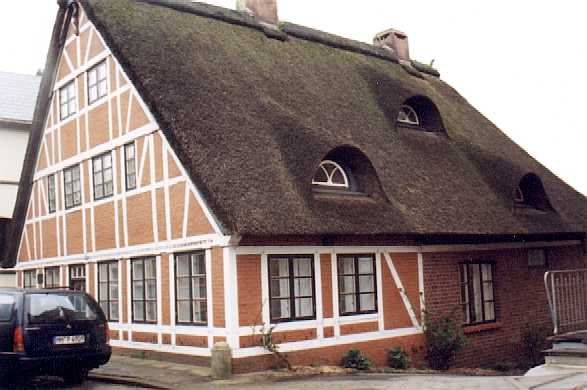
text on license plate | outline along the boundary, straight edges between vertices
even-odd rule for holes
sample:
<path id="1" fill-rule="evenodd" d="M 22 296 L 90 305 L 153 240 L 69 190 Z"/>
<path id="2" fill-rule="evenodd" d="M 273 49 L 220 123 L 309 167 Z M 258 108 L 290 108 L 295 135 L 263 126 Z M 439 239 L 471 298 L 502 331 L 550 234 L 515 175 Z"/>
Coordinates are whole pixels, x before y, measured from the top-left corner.
<path id="1" fill-rule="evenodd" d="M 64 345 L 81 344 L 85 343 L 85 335 L 74 335 L 70 336 L 54 336 L 53 341 L 54 345 Z"/>

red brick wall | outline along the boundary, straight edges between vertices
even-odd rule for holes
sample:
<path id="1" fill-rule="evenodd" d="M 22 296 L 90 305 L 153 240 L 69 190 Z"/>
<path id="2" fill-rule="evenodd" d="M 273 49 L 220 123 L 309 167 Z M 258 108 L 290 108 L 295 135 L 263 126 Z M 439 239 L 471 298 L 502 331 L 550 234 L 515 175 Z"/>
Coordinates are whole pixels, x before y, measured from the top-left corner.
<path id="1" fill-rule="evenodd" d="M 458 306 L 461 299 L 459 283 L 460 279 L 458 263 L 469 260 L 486 260 L 495 262 L 494 287 L 497 323 L 495 328 L 467 334 L 468 345 L 458 356 L 456 364 L 460 366 L 491 366 L 510 361 L 514 362 L 519 360 L 519 352 L 521 332 L 526 323 L 552 330 L 543 280 L 544 272 L 548 270 L 578 268 L 585 267 L 586 259 L 582 254 L 580 246 L 575 247 L 553 248 L 547 249 L 549 262 L 548 267 L 527 267 L 527 249 L 459 253 L 424 254 L 425 286 L 426 310 L 432 315 L 445 314 L 455 309 L 458 316 L 461 312 Z"/>
<path id="2" fill-rule="evenodd" d="M 224 283 L 223 248 L 219 247 L 214 247 L 212 250 L 212 284 L 213 312 L 213 323 L 215 327 L 225 327 L 225 314 L 224 291 Z"/>
<path id="3" fill-rule="evenodd" d="M 308 365 L 312 364 L 331 365 L 340 365 L 344 354 L 351 348 L 358 348 L 374 362 L 377 367 L 384 367 L 388 365 L 388 350 L 399 345 L 407 351 L 412 351 L 412 346 L 418 346 L 423 344 L 423 335 L 416 335 L 411 336 L 397 337 L 343 345 L 311 349 L 286 353 L 286 356 L 293 365 Z M 276 367 L 276 361 L 274 357 L 270 355 L 233 359 L 233 372 L 238 373 L 268 369 Z M 421 361 L 423 356 L 417 355 L 413 355 L 414 362 L 418 365 Z"/>
<path id="4" fill-rule="evenodd" d="M 331 254 L 321 254 L 320 257 L 321 281 L 322 285 L 322 298 L 323 314 L 323 318 L 332 318 L 333 316 L 332 286 L 332 275 Z"/>
<path id="5" fill-rule="evenodd" d="M 262 323 L 261 265 L 261 255 L 239 255 L 237 258 L 237 274 L 238 284 L 239 320 L 240 326 L 249 326 Z"/>

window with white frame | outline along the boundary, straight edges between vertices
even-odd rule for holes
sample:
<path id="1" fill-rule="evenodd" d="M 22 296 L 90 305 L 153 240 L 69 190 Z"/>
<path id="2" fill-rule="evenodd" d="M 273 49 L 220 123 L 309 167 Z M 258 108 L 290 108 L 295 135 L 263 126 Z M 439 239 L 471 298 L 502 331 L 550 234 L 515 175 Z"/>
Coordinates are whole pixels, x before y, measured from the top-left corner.
<path id="1" fill-rule="evenodd" d="M 94 102 L 107 95 L 108 90 L 107 75 L 107 66 L 105 60 L 91 68 L 87 73 L 88 91 L 88 104 L 92 104 Z"/>
<path id="2" fill-rule="evenodd" d="M 201 251 L 197 252 L 180 254 L 176 255 L 175 271 L 176 293 L 176 323 L 181 324 L 205 325 L 207 322 L 207 300 L 205 252 Z"/>
<path id="3" fill-rule="evenodd" d="M 64 185 L 65 207 L 68 209 L 77 206 L 81 205 L 81 189 L 80 168 L 79 164 L 63 170 L 64 178 Z"/>
<path id="4" fill-rule="evenodd" d="M 23 288 L 36 288 L 37 286 L 37 274 L 36 270 L 28 270 L 23 272 Z"/>
<path id="5" fill-rule="evenodd" d="M 294 255 L 290 256 L 277 255 L 268 257 L 270 305 L 270 314 L 272 322 L 279 322 L 312 319 L 315 319 L 314 275 L 313 256 L 309 255 Z"/>
<path id="6" fill-rule="evenodd" d="M 110 151 L 92 159 L 93 171 L 94 200 L 98 200 L 110 197 L 113 193 L 113 183 L 112 160 L 112 155 Z"/>
<path id="7" fill-rule="evenodd" d="M 86 291 L 86 267 L 83 263 L 79 265 L 73 265 L 69 267 L 69 285 L 70 289 L 77 291 Z"/>
<path id="8" fill-rule="evenodd" d="M 493 279 L 494 267 L 493 263 L 487 262 L 479 262 L 475 263 L 460 263 L 460 269 L 461 303 L 463 315 L 463 320 L 464 324 L 469 325 L 493 322 L 496 320 Z"/>
<path id="9" fill-rule="evenodd" d="M 74 114 L 77 110 L 76 93 L 75 82 L 71 81 L 60 89 L 59 93 L 60 111 L 60 115 L 61 121 L 69 117 Z"/>
<path id="10" fill-rule="evenodd" d="M 102 309 L 106 316 L 108 321 L 119 321 L 119 287 L 118 283 L 119 279 L 119 272 L 118 261 L 110 261 L 108 262 L 103 262 L 98 264 L 98 301 Z"/>
<path id="11" fill-rule="evenodd" d="M 136 188 L 136 162 L 135 143 L 131 142 L 124 146 L 125 166 L 125 177 L 126 189 L 127 191 L 132 190 Z"/>
<path id="12" fill-rule="evenodd" d="M 341 315 L 363 314 L 377 312 L 376 270 L 374 255 L 339 255 L 337 259 L 339 299 L 339 307 Z"/>
<path id="13" fill-rule="evenodd" d="M 60 287 L 60 267 L 52 267 L 48 268 L 45 268 L 44 279 L 44 287 L 47 288 L 56 288 Z"/>
<path id="14" fill-rule="evenodd" d="M 56 194 L 55 179 L 55 175 L 53 174 L 48 176 L 47 183 L 47 190 L 48 212 L 53 214 L 56 210 Z"/>
<path id="15" fill-rule="evenodd" d="M 312 183 L 314 185 L 339 189 L 349 189 L 350 187 L 349 180 L 347 174 L 340 164 L 330 160 L 323 160 L 320 164 L 313 178 Z"/>
<path id="16" fill-rule="evenodd" d="M 420 121 L 418 116 L 416 112 L 410 105 L 405 104 L 400 107 L 397 120 L 399 123 L 406 124 L 416 126 L 420 126 Z"/>
<path id="17" fill-rule="evenodd" d="M 156 258 L 152 258 L 136 259 L 132 260 L 131 265 L 132 297 L 132 314 L 133 322 L 138 323 L 157 323 L 157 292 L 156 269 Z"/>

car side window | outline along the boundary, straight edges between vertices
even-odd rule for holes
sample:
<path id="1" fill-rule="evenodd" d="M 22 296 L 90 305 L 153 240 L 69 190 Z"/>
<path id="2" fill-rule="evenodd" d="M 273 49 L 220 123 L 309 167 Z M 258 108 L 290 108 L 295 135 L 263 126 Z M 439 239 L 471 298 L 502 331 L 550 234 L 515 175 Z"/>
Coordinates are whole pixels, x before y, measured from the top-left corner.
<path id="1" fill-rule="evenodd" d="M 15 301 L 14 296 L 6 294 L 0 294 L 0 322 L 6 322 L 11 320 Z"/>

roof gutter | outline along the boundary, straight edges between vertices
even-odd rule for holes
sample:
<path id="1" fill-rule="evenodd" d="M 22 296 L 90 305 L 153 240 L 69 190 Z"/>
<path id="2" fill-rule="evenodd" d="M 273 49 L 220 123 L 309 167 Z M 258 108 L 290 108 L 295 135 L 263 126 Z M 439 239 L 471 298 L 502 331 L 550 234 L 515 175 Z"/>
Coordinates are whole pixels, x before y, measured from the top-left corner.
<path id="1" fill-rule="evenodd" d="M 44 122 L 49 111 L 52 95 L 52 89 L 57 72 L 57 66 L 65 41 L 67 32 L 74 10 L 72 5 L 76 3 L 72 0 L 58 0 L 59 9 L 57 13 L 47 56 L 46 70 L 43 75 L 36 102 L 31 129 L 31 133 L 28 143 L 20 180 L 23 185 L 19 186 L 13 219 L 5 236 L 5 247 L 1 257 L 0 268 L 12 268 L 16 263 L 20 241 L 24 227 L 28 205 L 32 190 L 32 181 L 40 144 L 44 131 Z"/>

